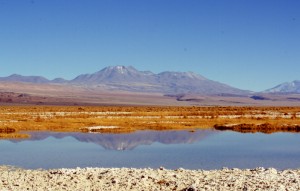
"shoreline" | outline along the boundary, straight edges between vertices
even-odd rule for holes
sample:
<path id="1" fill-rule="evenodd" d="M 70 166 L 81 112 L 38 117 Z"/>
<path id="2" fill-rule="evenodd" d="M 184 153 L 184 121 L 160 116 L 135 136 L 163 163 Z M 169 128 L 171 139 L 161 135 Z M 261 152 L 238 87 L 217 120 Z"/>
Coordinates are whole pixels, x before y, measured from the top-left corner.
<path id="1" fill-rule="evenodd" d="M 266 169 L 261 167 L 253 169 L 239 169 L 235 168 L 231 169 L 225 168 L 217 170 L 188 170 L 180 168 L 176 170 L 170 170 L 162 168 L 157 169 L 145 168 L 140 169 L 134 168 L 96 168 L 52 169 L 48 170 L 38 169 L 31 170 L 10 166 L 0 166 L 0 190 L 121 190 L 150 190 L 213 190 L 241 190 L 245 191 L 250 190 L 300 190 L 300 169 L 277 170 L 273 168 Z"/>

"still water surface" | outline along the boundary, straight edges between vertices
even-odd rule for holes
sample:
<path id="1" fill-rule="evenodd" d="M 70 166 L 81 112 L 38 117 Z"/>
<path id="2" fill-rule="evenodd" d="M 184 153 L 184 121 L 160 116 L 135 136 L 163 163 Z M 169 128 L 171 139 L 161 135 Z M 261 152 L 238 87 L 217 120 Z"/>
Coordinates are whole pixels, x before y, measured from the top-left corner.
<path id="1" fill-rule="evenodd" d="M 236 168 L 274 167 L 279 169 L 296 168 L 300 168 L 300 134 L 288 133 L 260 134 L 262 133 L 246 134 L 228 131 L 204 130 L 198 130 L 194 132 L 184 131 L 141 131 L 129 134 L 96 134 L 74 133 L 34 132 L 29 132 L 32 138 L 24 140 L 0 140 L 0 165 L 12 165 L 27 168 L 42 168 L 46 169 L 53 168 L 90 167 L 149 167 L 156 168 L 162 166 L 166 168 L 175 169 L 180 167 L 190 169 L 218 169 L 223 167 Z"/>

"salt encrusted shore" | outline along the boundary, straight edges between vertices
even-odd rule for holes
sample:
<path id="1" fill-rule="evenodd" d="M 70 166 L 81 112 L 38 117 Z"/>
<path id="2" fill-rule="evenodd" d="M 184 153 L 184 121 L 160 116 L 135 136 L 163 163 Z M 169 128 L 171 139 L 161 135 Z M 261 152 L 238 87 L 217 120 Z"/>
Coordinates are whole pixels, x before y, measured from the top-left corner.
<path id="1" fill-rule="evenodd" d="M 240 190 L 244 191 L 249 190 L 300 190 L 300 170 L 287 170 L 279 171 L 273 168 L 267 169 L 261 168 L 241 170 L 242 169 L 230 169 L 224 168 L 220 170 L 212 170 L 208 171 L 200 170 L 191 170 L 179 169 L 175 170 L 157 169 L 108 168 L 79 168 L 73 169 L 35 170 L 29 170 L 8 166 L 0 166 L 0 190 L 78 190 L 120 190 L 140 190 L 148 191 L 163 190 L 186 190 L 190 191 L 197 190 Z"/>

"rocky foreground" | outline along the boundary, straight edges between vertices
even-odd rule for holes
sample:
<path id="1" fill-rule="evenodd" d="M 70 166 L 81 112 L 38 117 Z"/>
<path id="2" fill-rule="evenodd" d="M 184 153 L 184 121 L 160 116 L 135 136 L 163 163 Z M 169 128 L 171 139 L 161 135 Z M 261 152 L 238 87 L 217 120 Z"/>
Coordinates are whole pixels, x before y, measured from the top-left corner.
<path id="1" fill-rule="evenodd" d="M 187 170 L 183 169 L 171 170 L 167 170 L 162 168 L 158 169 L 142 169 L 120 168 L 84 168 L 68 169 L 40 170 L 27 170 L 9 166 L 0 166 L 0 190 L 102 190 L 140 190 L 186 190 L 190 191 L 199 190 L 240 190 L 244 191 L 249 190 L 300 190 L 300 170 L 290 170 L 278 171 L 272 168 L 268 169 L 261 168 L 241 170 L 239 169 L 228 169 L 204 171 L 205 170 Z"/>

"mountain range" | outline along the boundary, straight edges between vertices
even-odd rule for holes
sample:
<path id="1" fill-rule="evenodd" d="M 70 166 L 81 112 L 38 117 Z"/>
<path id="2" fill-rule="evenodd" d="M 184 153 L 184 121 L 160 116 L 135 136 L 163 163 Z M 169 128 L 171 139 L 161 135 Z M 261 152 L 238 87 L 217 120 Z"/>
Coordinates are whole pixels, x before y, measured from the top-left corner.
<path id="1" fill-rule="evenodd" d="M 291 106 L 300 105 L 300 81 L 287 82 L 261 92 L 253 92 L 232 87 L 228 85 L 208 79 L 198 74 L 191 72 L 173 72 L 167 71 L 156 74 L 150 71 L 139 71 L 133 67 L 117 66 L 110 66 L 91 74 L 83 74 L 78 76 L 71 80 L 66 80 L 62 78 L 58 78 L 51 80 L 41 76 L 25 76 L 14 74 L 7 77 L 0 77 L 0 105 L 11 104 L 66 105 L 196 105 L 209 106 L 216 105 L 220 106 L 235 105 L 266 105 Z"/>
<path id="2" fill-rule="evenodd" d="M 71 80 L 66 80 L 62 78 L 57 78 L 53 80 L 49 80 L 41 76 L 23 76 L 16 74 L 6 77 L 1 77 L 0 81 L 11 82 L 21 82 L 43 84 L 55 83 L 56 84 L 66 84 L 96 88 L 104 88 L 110 90 L 120 90 L 132 92 L 148 92 L 168 94 L 185 94 L 190 93 L 211 95 L 209 94 L 233 94 L 242 95 L 249 94 L 250 91 L 243 90 L 215 81 L 206 78 L 198 74 L 191 72 L 170 72 L 168 71 L 157 74 L 149 71 L 139 71 L 131 66 L 127 67 L 123 66 L 110 66 L 91 74 L 82 74 Z"/>

